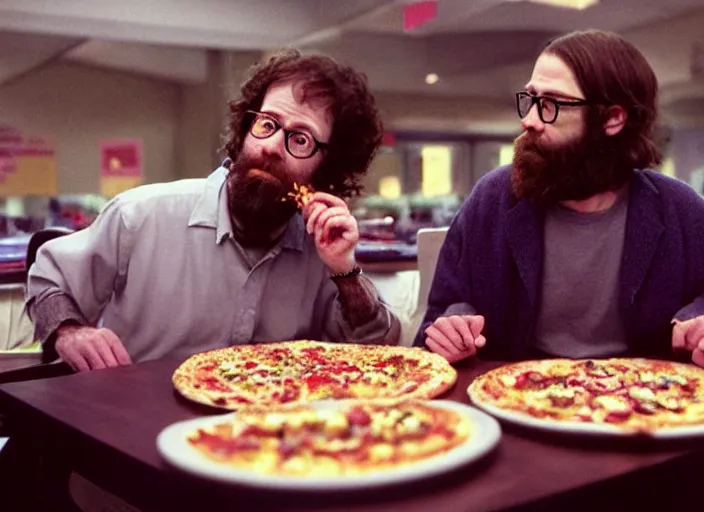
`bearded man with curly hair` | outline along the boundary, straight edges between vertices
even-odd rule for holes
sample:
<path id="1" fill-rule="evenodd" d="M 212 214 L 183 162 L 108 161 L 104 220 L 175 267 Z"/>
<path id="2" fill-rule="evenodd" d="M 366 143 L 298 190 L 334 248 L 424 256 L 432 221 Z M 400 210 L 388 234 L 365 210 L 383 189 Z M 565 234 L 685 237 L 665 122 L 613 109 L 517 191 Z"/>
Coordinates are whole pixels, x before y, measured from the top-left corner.
<path id="1" fill-rule="evenodd" d="M 329 58 L 286 50 L 251 68 L 238 98 L 230 103 L 224 163 L 207 178 L 141 186 L 112 198 L 90 228 L 43 244 L 29 272 L 27 306 L 47 359 L 59 356 L 77 371 L 97 369 L 167 356 L 186 357 L 194 353 L 225 346 L 275 340 L 312 339 L 365 343 L 398 343 L 400 325 L 355 262 L 355 247 L 359 237 L 357 224 L 344 199 L 361 192 L 361 181 L 381 141 L 382 125 L 364 75 Z"/>

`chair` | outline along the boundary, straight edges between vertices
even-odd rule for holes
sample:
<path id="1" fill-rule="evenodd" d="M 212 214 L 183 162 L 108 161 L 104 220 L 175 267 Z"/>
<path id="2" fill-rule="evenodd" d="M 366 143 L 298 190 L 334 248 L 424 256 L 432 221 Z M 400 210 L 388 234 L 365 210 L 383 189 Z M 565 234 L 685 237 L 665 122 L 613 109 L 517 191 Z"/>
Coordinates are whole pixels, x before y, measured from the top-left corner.
<path id="1" fill-rule="evenodd" d="M 409 336 L 401 342 L 406 345 L 412 344 L 414 338 L 425 314 L 426 310 L 430 287 L 433 279 L 440 250 L 444 242 L 449 227 L 441 227 L 439 228 L 423 228 L 418 231 L 417 236 L 417 261 L 419 273 L 419 284 L 416 308 L 410 322 Z"/>
<path id="2" fill-rule="evenodd" d="M 65 235 L 73 233 L 73 230 L 62 227 L 49 227 L 35 232 L 31 237 L 28 243 L 25 263 L 26 261 L 26 268 L 28 271 L 36 259 L 36 255 L 40 246 L 48 241 Z"/>

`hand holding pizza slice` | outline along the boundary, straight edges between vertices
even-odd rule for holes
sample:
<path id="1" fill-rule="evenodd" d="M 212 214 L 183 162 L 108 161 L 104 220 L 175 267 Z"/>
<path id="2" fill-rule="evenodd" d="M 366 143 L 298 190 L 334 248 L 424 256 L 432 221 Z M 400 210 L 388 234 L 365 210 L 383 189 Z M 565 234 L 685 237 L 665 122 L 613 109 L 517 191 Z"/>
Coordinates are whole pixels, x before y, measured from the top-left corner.
<path id="1" fill-rule="evenodd" d="M 314 237 L 318 254 L 325 265 L 334 273 L 347 273 L 355 267 L 355 248 L 359 238 L 357 222 L 344 200 L 331 194 L 316 191 L 303 209 L 303 215 L 306 226 L 307 232 Z"/>

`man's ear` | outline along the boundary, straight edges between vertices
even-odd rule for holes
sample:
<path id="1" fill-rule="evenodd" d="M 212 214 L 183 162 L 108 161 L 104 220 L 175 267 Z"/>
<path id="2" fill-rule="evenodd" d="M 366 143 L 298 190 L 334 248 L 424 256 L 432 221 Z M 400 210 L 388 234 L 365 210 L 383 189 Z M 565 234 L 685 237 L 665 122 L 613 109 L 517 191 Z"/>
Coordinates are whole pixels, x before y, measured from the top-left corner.
<path id="1" fill-rule="evenodd" d="M 617 104 L 607 109 L 607 119 L 604 125 L 605 134 L 608 136 L 613 136 L 618 134 L 623 128 L 627 120 L 627 113 L 625 109 Z"/>

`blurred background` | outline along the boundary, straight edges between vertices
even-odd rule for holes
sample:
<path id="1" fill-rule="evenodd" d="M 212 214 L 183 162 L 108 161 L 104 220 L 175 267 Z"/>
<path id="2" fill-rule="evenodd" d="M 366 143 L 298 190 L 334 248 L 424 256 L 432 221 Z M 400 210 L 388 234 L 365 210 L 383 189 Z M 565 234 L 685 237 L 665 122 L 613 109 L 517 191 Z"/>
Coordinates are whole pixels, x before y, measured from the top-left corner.
<path id="1" fill-rule="evenodd" d="M 361 258 L 413 260 L 415 233 L 421 227 L 446 225 L 481 175 L 512 158 L 512 140 L 521 131 L 512 96 L 528 81 L 537 54 L 550 37 L 576 29 L 599 28 L 618 31 L 642 50 L 660 78 L 662 123 L 659 136 L 667 158 L 661 170 L 692 185 L 701 194 L 704 190 L 704 0 L 441 0 L 437 1 L 363 0 L 124 0 L 115 3 L 104 0 L 1 0 L 0 7 L 0 236 L 6 254 L 21 253 L 28 234 L 46 226 L 59 225 L 77 229 L 87 226 L 110 196 L 138 184 L 206 176 L 218 165 L 227 100 L 235 97 L 245 69 L 276 48 L 287 46 L 328 54 L 366 73 L 386 124 L 384 143 L 366 179 L 365 196 L 352 204 L 368 244 Z"/>

